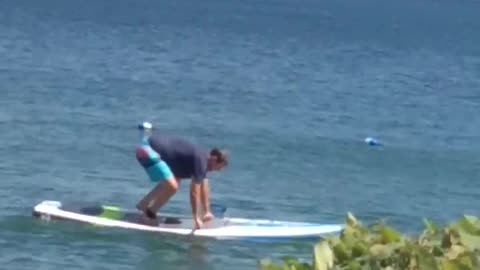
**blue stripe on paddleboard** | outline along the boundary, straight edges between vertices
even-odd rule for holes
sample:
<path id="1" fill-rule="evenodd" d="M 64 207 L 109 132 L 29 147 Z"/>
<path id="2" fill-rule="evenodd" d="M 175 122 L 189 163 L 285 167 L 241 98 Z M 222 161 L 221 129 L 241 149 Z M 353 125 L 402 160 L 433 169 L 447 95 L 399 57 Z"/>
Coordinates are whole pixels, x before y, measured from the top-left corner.
<path id="1" fill-rule="evenodd" d="M 232 239 L 233 240 L 246 241 L 253 242 L 272 243 L 277 242 L 298 241 L 306 241 L 310 242 L 319 241 L 323 239 L 324 239 L 324 237 L 318 236 L 307 236 L 303 237 L 240 237 Z"/>
<path id="2" fill-rule="evenodd" d="M 263 227 L 318 227 L 320 228 L 326 226 L 338 226 L 336 225 L 327 225 L 309 224 L 277 224 L 259 223 L 261 224 L 253 223 L 243 223 L 240 225 L 244 226 Z"/>

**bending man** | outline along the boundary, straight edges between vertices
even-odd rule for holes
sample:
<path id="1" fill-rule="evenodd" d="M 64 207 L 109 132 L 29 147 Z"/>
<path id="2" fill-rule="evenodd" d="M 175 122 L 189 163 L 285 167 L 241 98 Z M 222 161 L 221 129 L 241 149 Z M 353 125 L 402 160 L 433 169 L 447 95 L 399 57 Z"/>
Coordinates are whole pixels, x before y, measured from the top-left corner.
<path id="1" fill-rule="evenodd" d="M 195 224 L 195 229 L 199 229 L 203 223 L 212 219 L 213 215 L 210 209 L 209 188 L 207 174 L 210 171 L 217 171 L 221 170 L 228 165 L 228 157 L 226 153 L 220 149 L 214 148 L 209 151 L 182 138 L 168 136 L 156 133 L 150 136 L 144 136 L 142 143 L 136 150 L 136 158 L 145 170 L 151 181 L 158 183 L 137 205 L 138 209 L 144 212 L 148 223 L 157 224 L 157 213 L 162 206 L 177 192 L 179 185 L 179 180 L 188 178 L 191 179 L 190 190 L 190 198 L 192 213 Z M 204 215 L 201 218 L 197 211 L 200 200 Z"/>

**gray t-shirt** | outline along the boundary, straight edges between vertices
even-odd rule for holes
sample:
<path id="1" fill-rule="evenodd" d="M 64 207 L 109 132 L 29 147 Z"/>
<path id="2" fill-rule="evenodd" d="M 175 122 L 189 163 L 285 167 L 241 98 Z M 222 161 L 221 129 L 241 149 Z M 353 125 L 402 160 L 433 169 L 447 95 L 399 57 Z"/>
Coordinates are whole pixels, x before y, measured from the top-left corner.
<path id="1" fill-rule="evenodd" d="M 155 133 L 148 140 L 151 147 L 159 154 L 161 159 L 166 162 L 177 179 L 192 178 L 197 182 L 201 182 L 206 178 L 207 172 L 207 168 L 208 152 L 204 149 L 182 138 L 164 135 L 166 134 Z"/>

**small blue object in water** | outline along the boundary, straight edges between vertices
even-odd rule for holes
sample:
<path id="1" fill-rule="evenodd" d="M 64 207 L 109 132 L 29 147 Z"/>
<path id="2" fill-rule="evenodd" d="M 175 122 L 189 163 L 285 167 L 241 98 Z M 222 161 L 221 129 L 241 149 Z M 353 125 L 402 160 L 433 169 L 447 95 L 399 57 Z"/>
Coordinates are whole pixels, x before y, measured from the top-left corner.
<path id="1" fill-rule="evenodd" d="M 382 144 L 377 140 L 373 138 L 369 137 L 368 136 L 365 140 L 365 143 L 369 144 L 367 145 L 376 146 L 381 146 Z"/>

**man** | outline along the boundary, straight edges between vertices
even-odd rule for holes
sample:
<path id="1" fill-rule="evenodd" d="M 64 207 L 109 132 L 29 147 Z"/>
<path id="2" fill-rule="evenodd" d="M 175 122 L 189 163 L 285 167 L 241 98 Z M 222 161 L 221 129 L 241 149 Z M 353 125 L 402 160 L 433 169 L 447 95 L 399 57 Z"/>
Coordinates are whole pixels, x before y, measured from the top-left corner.
<path id="1" fill-rule="evenodd" d="M 138 161 L 145 170 L 151 181 L 158 183 L 137 205 L 138 209 L 145 213 L 147 223 L 153 224 L 157 224 L 157 218 L 156 214 L 161 207 L 177 192 L 180 179 L 191 178 L 190 189 L 190 198 L 193 220 L 194 218 L 195 229 L 200 229 L 204 222 L 208 222 L 214 217 L 210 209 L 209 188 L 207 173 L 211 171 L 217 171 L 221 170 L 228 165 L 228 157 L 225 151 L 215 148 L 209 151 L 182 138 L 172 137 L 159 133 L 149 136 L 144 135 L 141 145 L 136 148 L 136 157 Z M 204 215 L 202 217 L 197 213 L 199 198 L 200 200 Z M 140 128 L 148 131 L 152 127 L 147 123 L 149 125 L 141 125 Z"/>

